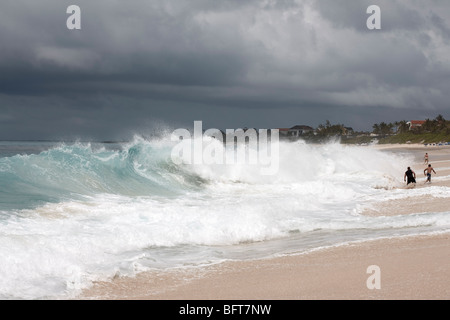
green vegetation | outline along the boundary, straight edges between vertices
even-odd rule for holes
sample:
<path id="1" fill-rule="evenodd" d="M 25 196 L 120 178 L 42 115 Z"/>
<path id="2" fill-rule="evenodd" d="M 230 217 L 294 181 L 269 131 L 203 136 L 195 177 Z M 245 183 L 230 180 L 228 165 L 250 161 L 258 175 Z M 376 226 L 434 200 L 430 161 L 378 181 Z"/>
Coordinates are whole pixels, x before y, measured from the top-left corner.
<path id="1" fill-rule="evenodd" d="M 379 135 L 383 135 L 392 134 L 394 129 L 395 125 L 391 123 L 387 124 L 384 122 L 379 123 L 381 124 L 374 124 L 373 127 L 373 133 Z"/>
<path id="2" fill-rule="evenodd" d="M 325 124 L 320 124 L 315 132 L 310 132 L 302 135 L 302 139 L 309 142 L 314 143 L 322 143 L 331 141 L 336 140 L 341 140 L 348 135 L 352 134 L 353 132 L 351 128 L 346 127 L 342 124 L 332 124 L 327 119 Z"/>
<path id="3" fill-rule="evenodd" d="M 341 143 L 346 144 L 369 144 L 373 142 L 374 138 L 374 137 L 367 134 L 366 135 L 362 134 L 355 136 L 345 136 L 341 137 Z"/>
<path id="4" fill-rule="evenodd" d="M 405 120 L 397 121 L 393 123 L 387 123 L 383 122 L 374 124 L 372 132 L 354 132 L 343 124 L 332 124 L 327 120 L 325 124 L 320 124 L 316 131 L 303 135 L 302 138 L 310 142 L 323 142 L 335 139 L 339 139 L 344 144 L 369 144 L 378 141 L 379 144 L 394 144 L 417 143 L 429 144 L 430 143 L 443 143 L 450 142 L 450 121 L 444 119 L 443 115 L 439 115 L 434 119 L 427 119 L 419 125 L 413 125 Z"/>
<path id="5" fill-rule="evenodd" d="M 397 143 L 401 144 L 408 143 L 435 143 L 450 142 L 450 133 L 441 132 L 439 133 L 420 133 L 408 132 L 406 133 L 401 133 L 394 135 L 385 137 L 380 139 L 379 142 L 381 144 L 393 144 Z"/>
<path id="6" fill-rule="evenodd" d="M 317 135 L 323 137 L 336 136 L 340 136 L 346 134 L 346 129 L 344 125 L 342 124 L 338 124 L 332 125 L 329 120 L 326 120 L 326 121 L 325 125 L 321 124 L 318 126 L 317 131 Z"/>
<path id="7" fill-rule="evenodd" d="M 373 125 L 373 133 L 380 135 L 379 142 L 381 144 L 406 143 L 435 143 L 450 142 L 450 121 L 445 120 L 442 115 L 438 115 L 434 120 L 426 119 L 422 125 L 415 127 L 410 127 L 405 120 L 387 124 L 383 123 Z"/>

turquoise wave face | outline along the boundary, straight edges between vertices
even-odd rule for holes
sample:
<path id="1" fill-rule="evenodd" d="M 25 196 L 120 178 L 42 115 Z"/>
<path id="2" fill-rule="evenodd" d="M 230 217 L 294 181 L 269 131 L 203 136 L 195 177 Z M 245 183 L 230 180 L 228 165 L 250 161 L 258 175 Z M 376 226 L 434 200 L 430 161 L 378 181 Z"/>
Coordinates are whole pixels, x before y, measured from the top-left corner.
<path id="1" fill-rule="evenodd" d="M 33 154 L 6 156 L 0 157 L 0 210 L 21 209 L 30 208 L 49 202 L 57 202 L 70 199 L 77 199 L 103 193 L 131 196 L 160 196 L 171 197 L 201 186 L 202 180 L 197 176 L 188 173 L 171 161 L 170 155 L 171 149 L 170 145 L 150 143 L 144 140 L 137 140 L 128 144 L 114 145 L 82 143 L 66 144 L 51 147 L 47 150 Z"/>

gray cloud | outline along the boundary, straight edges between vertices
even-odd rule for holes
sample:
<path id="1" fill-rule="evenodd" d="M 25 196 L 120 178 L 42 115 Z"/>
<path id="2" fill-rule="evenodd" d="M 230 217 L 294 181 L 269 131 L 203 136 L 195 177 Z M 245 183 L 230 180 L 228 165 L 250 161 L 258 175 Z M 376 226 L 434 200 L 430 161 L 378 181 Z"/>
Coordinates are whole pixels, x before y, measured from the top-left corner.
<path id="1" fill-rule="evenodd" d="M 216 127 L 233 126 L 287 126 L 303 122 L 316 125 L 328 119 L 345 123 L 360 129 L 370 129 L 378 110 L 391 110 L 382 114 L 390 121 L 413 117 L 433 117 L 439 113 L 448 113 L 450 78 L 449 42 L 450 32 L 450 4 L 446 1 L 428 1 L 427 5 L 411 0 L 392 1 L 384 0 L 376 1 L 382 11 L 382 30 L 370 31 L 364 26 L 368 16 L 365 11 L 372 1 L 313 0 L 303 1 L 240 1 L 236 0 L 148 1 L 76 1 L 82 11 L 82 30 L 70 31 L 65 26 L 69 1 L 44 0 L 40 1 L 19 0 L 2 4 L 0 15 L 0 139 L 23 138 L 44 138 L 77 135 L 106 138 L 141 130 L 160 121 L 180 125 L 202 119 Z"/>

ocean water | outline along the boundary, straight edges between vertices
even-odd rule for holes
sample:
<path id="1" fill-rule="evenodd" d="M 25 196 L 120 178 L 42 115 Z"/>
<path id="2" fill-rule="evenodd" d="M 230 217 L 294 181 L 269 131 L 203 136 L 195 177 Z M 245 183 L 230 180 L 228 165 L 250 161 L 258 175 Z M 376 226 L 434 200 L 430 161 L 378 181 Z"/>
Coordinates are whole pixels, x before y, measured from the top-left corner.
<path id="1" fill-rule="evenodd" d="M 146 270 L 201 266 L 231 259 L 250 259 L 300 253 L 326 246 L 378 238 L 450 231 L 450 217 L 449 213 L 428 213 L 374 217 L 361 215 L 363 209 L 388 199 L 400 199 L 412 196 L 450 198 L 449 188 L 434 186 L 409 190 L 403 188 L 403 170 L 414 161 L 411 155 L 358 146 L 346 146 L 336 143 L 309 145 L 302 142 L 279 142 L 279 169 L 275 175 L 262 175 L 259 164 L 195 165 L 174 163 L 170 157 L 175 143 L 165 138 L 150 140 L 136 138 L 126 143 L 0 142 L 0 299 L 53 299 L 73 297 L 96 280 L 108 280 L 117 275 L 132 275 Z"/>

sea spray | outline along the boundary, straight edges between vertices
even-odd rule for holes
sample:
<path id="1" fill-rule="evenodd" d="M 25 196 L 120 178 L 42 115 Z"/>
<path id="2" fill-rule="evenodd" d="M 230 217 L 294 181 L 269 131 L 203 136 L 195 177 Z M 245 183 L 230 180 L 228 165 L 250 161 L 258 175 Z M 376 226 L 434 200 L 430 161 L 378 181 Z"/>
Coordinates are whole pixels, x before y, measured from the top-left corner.
<path id="1" fill-rule="evenodd" d="M 279 166 L 279 129 L 271 129 L 269 134 L 267 129 L 237 129 L 228 129 L 224 132 L 218 129 L 209 129 L 203 132 L 202 121 L 194 121 L 194 132 L 192 136 L 190 131 L 184 128 L 176 129 L 171 136 L 171 140 L 178 143 L 172 148 L 171 159 L 176 164 L 191 164 L 198 165 L 209 164 L 238 166 L 247 165 L 257 165 L 260 170 L 259 175 L 274 175 L 278 172 Z"/>

